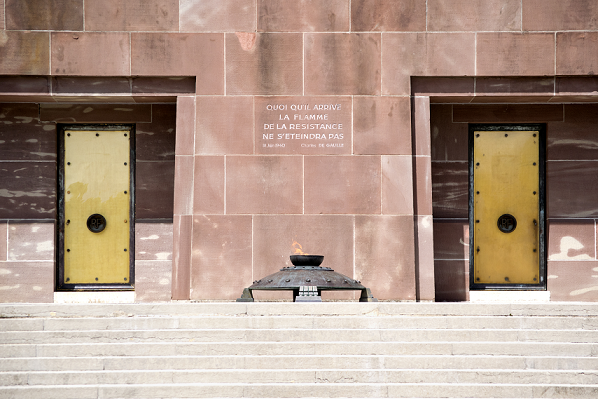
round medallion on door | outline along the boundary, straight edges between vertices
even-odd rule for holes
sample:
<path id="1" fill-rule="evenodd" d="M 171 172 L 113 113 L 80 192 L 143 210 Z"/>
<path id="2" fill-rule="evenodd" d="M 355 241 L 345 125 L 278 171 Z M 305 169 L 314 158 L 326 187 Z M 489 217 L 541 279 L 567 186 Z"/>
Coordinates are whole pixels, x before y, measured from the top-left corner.
<path id="1" fill-rule="evenodd" d="M 497 225 L 500 231 L 504 233 L 510 233 L 514 231 L 517 225 L 517 221 L 516 221 L 515 217 L 509 214 L 504 214 L 499 217 L 497 221 Z"/>
<path id="2" fill-rule="evenodd" d="M 90 231 L 94 233 L 99 233 L 103 231 L 105 229 L 106 225 L 106 221 L 105 217 L 100 214 L 92 214 L 87 220 L 87 226 Z"/>

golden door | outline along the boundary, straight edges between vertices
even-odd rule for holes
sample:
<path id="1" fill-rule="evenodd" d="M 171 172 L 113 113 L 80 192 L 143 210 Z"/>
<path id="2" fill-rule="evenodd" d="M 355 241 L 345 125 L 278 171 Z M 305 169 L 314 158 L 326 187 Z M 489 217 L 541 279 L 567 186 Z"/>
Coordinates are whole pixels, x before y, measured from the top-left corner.
<path id="1" fill-rule="evenodd" d="M 63 286 L 130 284 L 130 198 L 130 148 L 131 130 L 86 130 L 64 129 L 64 160 L 63 197 L 64 201 L 63 250 L 63 273 L 60 273 Z"/>
<path id="2" fill-rule="evenodd" d="M 543 253 L 540 230 L 543 226 L 540 204 L 542 197 L 540 179 L 541 160 L 540 156 L 541 130 L 476 130 L 474 127 L 472 137 L 473 145 L 471 199 L 473 210 L 472 221 L 473 239 L 471 248 L 473 264 L 472 288 L 478 285 L 532 286 L 545 283 L 540 268 L 540 260 Z"/>

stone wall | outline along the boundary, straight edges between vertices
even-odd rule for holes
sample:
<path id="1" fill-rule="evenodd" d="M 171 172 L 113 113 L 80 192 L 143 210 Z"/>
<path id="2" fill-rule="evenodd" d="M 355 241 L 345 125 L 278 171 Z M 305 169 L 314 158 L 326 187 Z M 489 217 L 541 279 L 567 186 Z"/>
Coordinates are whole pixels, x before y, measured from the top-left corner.
<path id="1" fill-rule="evenodd" d="M 177 299 L 234 299 L 254 280 L 288 265 L 293 242 L 298 241 L 306 252 L 326 255 L 324 265 L 363 281 L 380 300 L 434 300 L 434 256 L 452 266 L 437 268 L 436 282 L 445 281 L 442 271 L 450 269 L 447 279 L 467 277 L 461 251 L 441 241 L 448 231 L 463 231 L 458 222 L 432 224 L 432 218 L 463 218 L 462 193 L 454 197 L 437 186 L 463 177 L 462 141 L 456 144 L 447 139 L 474 111 L 464 104 L 465 119 L 442 127 L 442 137 L 430 137 L 430 115 L 438 121 L 459 110 L 459 106 L 430 106 L 429 94 L 413 95 L 412 77 L 584 76 L 594 74 L 598 67 L 598 4 L 567 0 L 263 0 L 0 0 L 0 74 L 13 78 L 0 84 L 0 98 L 5 102 L 31 102 L 44 111 L 65 117 L 95 114 L 94 121 L 108 122 L 106 112 L 85 112 L 103 101 L 106 108 L 127 102 L 142 115 L 150 106 L 153 123 L 172 123 L 174 113 L 156 104 L 155 92 L 135 85 L 135 79 L 157 77 L 193 77 L 196 89 L 176 95 L 176 129 L 175 154 L 161 150 L 163 142 L 138 123 L 138 139 L 151 136 L 151 147 L 138 143 L 137 216 L 158 219 L 172 213 L 172 298 Z M 568 159 L 549 160 L 548 173 L 567 196 L 567 176 L 590 176 L 591 160 L 563 154 Z M 558 199 L 549 186 L 549 217 L 576 218 L 587 224 L 595 217 L 583 203 L 576 208 L 577 197 Z M 28 168 L 41 168 L 48 186 L 41 186 L 48 223 L 55 219 L 54 197 L 55 156 L 26 162 Z M 35 77 L 104 79 L 105 85 L 77 84 L 71 89 L 30 88 L 17 77 Z M 302 118 L 313 115 L 325 118 L 325 138 L 318 137 Z M 445 288 L 439 283 L 439 299 L 466 299 L 466 289 Z M 32 142 L 11 147 L 12 157 L 33 157 Z M 567 125 L 567 105 L 543 104 L 539 115 L 555 116 L 548 108 L 559 107 Z M 526 99 L 526 89 L 512 93 L 511 102 L 537 101 Z M 116 86 L 121 79 L 134 81 L 127 95 Z M 3 183 L 18 185 L 8 169 L 2 176 Z M 167 274 L 166 263 L 155 266 L 157 275 Z M 169 234 L 166 227 L 155 225 L 161 239 Z M 581 270 L 591 263 L 563 263 Z M 287 133 L 308 135 L 308 139 L 287 138 Z M 354 298 L 353 294 L 337 294 L 328 298 Z M 310 105 L 300 113 L 291 106 Z M 37 122 L 35 128 L 42 132 L 46 122 Z M 268 299 L 289 297 L 272 293 Z M 151 229 L 138 238 L 151 237 Z M 562 261 L 551 260 L 554 269 Z"/>

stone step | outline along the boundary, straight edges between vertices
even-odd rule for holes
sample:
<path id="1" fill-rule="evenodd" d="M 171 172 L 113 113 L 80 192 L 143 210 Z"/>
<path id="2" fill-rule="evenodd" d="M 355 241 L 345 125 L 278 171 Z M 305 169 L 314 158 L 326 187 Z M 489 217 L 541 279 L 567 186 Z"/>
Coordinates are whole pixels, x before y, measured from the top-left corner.
<path id="1" fill-rule="evenodd" d="M 10 317 L 80 317 L 89 318 L 93 317 L 152 316 L 252 316 L 280 316 L 284 315 L 335 316 L 369 316 L 374 317 L 404 315 L 431 316 L 552 316 L 598 316 L 598 303 L 553 302 L 547 303 L 472 303 L 468 302 L 442 303 L 392 302 L 363 303 L 351 302 L 295 303 L 291 302 L 261 302 L 247 303 L 225 302 L 220 303 L 206 302 L 166 302 L 168 303 L 102 304 L 0 304 L 0 319 Z"/>
<path id="2" fill-rule="evenodd" d="M 274 356 L 257 355 L 253 356 L 225 355 L 223 356 L 125 356 L 79 357 L 42 357 L 4 358 L 0 364 L 0 371 L 6 372 L 27 371 L 60 371 L 77 370 L 82 371 L 105 370 L 140 370 L 233 369 L 296 369 L 307 363 L 314 369 L 349 369 L 376 370 L 383 369 L 489 369 L 532 370 L 598 370 L 598 357 L 501 356 L 425 355 L 331 355 L 324 356 L 308 355 L 288 356 L 284 355 Z"/>
<path id="3" fill-rule="evenodd" d="M 0 371 L 27 371 L 104 370 L 217 369 L 297 369 L 299 364 L 308 364 L 315 369 L 421 369 L 500 369 L 523 370 L 598 370 L 598 357 L 585 357 L 515 356 L 411 355 L 329 355 L 325 356 L 303 355 L 290 357 L 285 355 L 273 356 L 256 355 L 252 356 L 226 355 L 222 356 L 125 356 L 79 357 L 42 357 L 4 358 L 0 364 Z"/>
<path id="4" fill-rule="evenodd" d="M 302 383 L 413 383 L 423 382 L 437 384 L 446 383 L 456 383 L 485 384 L 489 383 L 504 384 L 578 384 L 585 385 L 598 384 L 598 370 L 541 371 L 537 370 L 495 370 L 491 369 L 471 370 L 441 369 L 389 369 L 385 370 L 325 369 L 301 369 L 291 370 L 264 369 L 258 370 L 223 369 L 217 370 L 202 370 L 198 369 L 176 370 L 81 371 L 37 372 L 6 372 L 0 374 L 0 386 L 31 385 L 92 385 L 137 384 L 202 383 L 216 383 L 227 384 L 244 383 L 248 384 L 281 383 L 293 384 Z"/>
<path id="5" fill-rule="evenodd" d="M 286 355 L 290 356 L 303 355 L 435 355 L 501 355 L 526 356 L 598 356 L 598 344 L 592 343 L 500 342 L 437 342 L 423 341 L 401 342 L 358 342 L 354 341 L 338 342 L 299 342 L 287 341 L 285 342 L 221 342 L 217 344 L 210 342 L 156 342 L 140 343 L 136 342 L 108 343 L 20 344 L 0 345 L 0 357 L 61 357 L 66 355 L 75 357 L 104 356 L 145 356 L 150 354 L 156 356 L 199 355 Z"/>
<path id="6" fill-rule="evenodd" d="M 188 303 L 177 304 L 0 305 L 0 398 L 48 398 L 255 397 L 598 397 L 598 304 L 446 304 L 327 302 L 316 304 L 272 303 Z"/>
<path id="7" fill-rule="evenodd" d="M 167 330 L 115 330 L 66 331 L 34 331 L 0 332 L 0 341 L 4 344 L 82 343 L 89 342 L 99 343 L 128 342 L 242 342 L 346 342 L 350 341 L 365 342 L 410 342 L 417 341 L 450 342 L 473 341 L 512 342 L 577 342 L 594 343 L 598 342 L 598 330 L 496 330 L 414 329 L 344 329 L 340 330 L 326 329 L 212 329 L 205 330 L 169 329 Z"/>
<path id="8" fill-rule="evenodd" d="M 176 329 L 343 329 L 353 328 L 368 329 L 532 329 L 598 330 L 598 316 L 551 317 L 493 316 L 399 316 L 337 316 L 333 318 L 318 316 L 263 316 L 259 317 L 241 316 L 228 317 L 224 316 L 188 317 L 149 317 L 145 316 L 88 318 L 0 318 L 0 331 L 52 331 L 75 330 L 81 331 L 92 330 L 153 330 Z"/>
<path id="9" fill-rule="evenodd" d="M 419 383 L 415 384 L 401 383 L 349 383 L 327 384 L 323 383 L 293 384 L 278 383 L 266 384 L 230 384 L 224 385 L 216 383 L 208 384 L 199 383 L 179 384 L 131 384 L 84 386 L 24 386 L 0 387 L 0 397 L 7 397 L 16 399 L 25 398 L 63 399 L 74 398 L 166 398 L 207 398 L 220 397 L 239 398 L 243 397 L 258 398 L 335 398 L 339 397 L 352 398 L 437 398 L 441 397 L 462 398 L 527 398 L 550 397 L 589 398 L 598 397 L 598 385 L 544 384 L 437 384 Z"/>

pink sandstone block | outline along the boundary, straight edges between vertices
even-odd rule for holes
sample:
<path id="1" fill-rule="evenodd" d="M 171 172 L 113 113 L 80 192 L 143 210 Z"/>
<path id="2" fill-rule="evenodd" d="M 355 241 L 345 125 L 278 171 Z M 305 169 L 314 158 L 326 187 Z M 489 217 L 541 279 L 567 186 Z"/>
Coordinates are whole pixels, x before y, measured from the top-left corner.
<path id="1" fill-rule="evenodd" d="M 422 97 L 418 96 L 412 98 L 411 102 L 413 110 L 413 125 L 414 155 L 427 156 L 431 156 L 431 143 L 430 120 L 430 101 L 429 97 Z"/>
<path id="2" fill-rule="evenodd" d="M 226 156 L 226 214 L 239 214 L 302 213 L 302 200 L 303 160 L 301 156 Z"/>
<path id="3" fill-rule="evenodd" d="M 196 76 L 197 94 L 209 95 L 224 94 L 224 38 L 222 34 L 212 33 L 195 34 L 189 33 L 131 33 L 131 75 L 167 76 Z"/>
<path id="4" fill-rule="evenodd" d="M 553 261 L 567 261 L 590 260 L 596 260 L 596 240 L 595 236 L 596 230 L 594 219 L 550 219 L 548 225 L 548 260 Z"/>
<path id="5" fill-rule="evenodd" d="M 2 262 L 3 275 L 0 281 L 0 302 L 43 303 L 52 303 L 54 300 L 54 275 L 55 263 L 51 261 L 37 262 L 9 262 Z"/>
<path id="6" fill-rule="evenodd" d="M 247 96 L 204 96 L 196 98 L 196 112 L 195 155 L 212 155 L 253 154 L 253 108 L 254 98 Z"/>
<path id="7" fill-rule="evenodd" d="M 427 3 L 427 18 L 428 30 L 433 31 L 517 31 L 521 30 L 521 0 L 429 0 Z"/>
<path id="8" fill-rule="evenodd" d="M 318 0 L 294 1 L 290 2 L 285 0 L 258 0 L 258 30 L 268 32 L 322 32 L 345 31 L 349 31 L 349 1 L 345 0 Z"/>
<path id="9" fill-rule="evenodd" d="M 252 33 L 238 32 L 226 34 L 226 86 L 227 94 L 252 95 L 301 95 L 303 90 L 303 35 L 299 33 Z"/>
<path id="10" fill-rule="evenodd" d="M 411 156 L 382 156 L 381 208 L 382 215 L 413 215 L 413 180 L 412 165 L 413 161 Z"/>
<path id="11" fill-rule="evenodd" d="M 48 75 L 50 66 L 50 53 L 49 49 L 50 35 L 48 32 L 10 31 L 2 31 L 0 35 L 0 69 L 3 74 L 24 75 Z"/>
<path id="12" fill-rule="evenodd" d="M 241 296 L 242 290 L 252 284 L 252 215 L 196 215 L 193 221 L 193 257 L 191 281 L 191 299 L 216 299 L 233 300 Z"/>
<path id="13" fill-rule="evenodd" d="M 574 30 L 596 30 L 598 27 L 598 3 L 591 1 L 565 0 L 523 0 L 523 31 L 551 31 Z"/>
<path id="14" fill-rule="evenodd" d="M 381 156 L 306 156 L 304 177 L 305 209 L 305 214 L 381 214 Z"/>
<path id="15" fill-rule="evenodd" d="M 54 32 L 51 34 L 52 46 L 51 54 L 52 60 L 52 75 L 90 75 L 109 76 L 130 75 L 130 39 L 128 33 L 104 32 L 82 32 L 68 33 Z"/>
<path id="16" fill-rule="evenodd" d="M 312 95 L 376 95 L 380 94 L 381 76 L 381 35 L 377 33 L 339 33 L 313 34 L 305 34 L 305 93 Z"/>
<path id="17" fill-rule="evenodd" d="M 256 0 L 180 0 L 180 28 L 182 32 L 229 32 L 233 31 L 248 32 L 255 31 L 256 27 Z"/>
<path id="18" fill-rule="evenodd" d="M 414 202 L 415 215 L 432 215 L 433 194 L 432 185 L 432 168 L 431 157 L 427 156 L 415 156 L 413 165 L 415 169 L 414 178 L 414 185 L 415 183 L 414 191 L 415 195 Z"/>
<path id="19" fill-rule="evenodd" d="M 410 76 L 471 76 L 475 74 L 475 47 L 476 35 L 472 33 L 384 33 L 382 49 L 382 94 L 393 95 L 401 95 L 410 94 Z"/>
<path id="20" fill-rule="evenodd" d="M 172 297 L 171 291 L 172 279 L 172 261 L 142 260 L 136 260 L 135 265 L 135 302 L 161 302 L 170 301 Z"/>
<path id="21" fill-rule="evenodd" d="M 351 26 L 353 31 L 426 31 L 426 3 L 418 0 L 397 0 L 393 1 L 375 0 L 351 0 Z"/>
<path id="22" fill-rule="evenodd" d="M 224 169 L 225 163 L 225 156 L 195 156 L 195 170 L 194 174 L 195 180 L 193 200 L 193 212 L 195 215 L 200 214 L 224 214 L 225 182 L 225 173 Z"/>
<path id="23" fill-rule="evenodd" d="M 556 73 L 560 75 L 594 75 L 598 73 L 598 61 L 595 56 L 598 52 L 598 32 L 558 32 L 557 37 Z"/>
<path id="24" fill-rule="evenodd" d="M 411 106 L 409 97 L 365 97 L 355 96 L 353 105 L 354 147 L 354 154 L 389 155 L 406 155 L 411 154 Z"/>
<path id="25" fill-rule="evenodd" d="M 4 0 L 0 2 L 0 6 L 4 6 L 0 12 L 0 17 L 6 16 L 6 29 L 13 30 L 61 30 L 78 31 L 83 30 L 83 0 Z M 2 17 L 2 26 L 4 21 Z"/>
<path id="26" fill-rule="evenodd" d="M 0 222 L 0 262 L 6 261 L 8 259 L 7 256 L 7 252 L 8 246 L 7 248 L 8 226 L 8 222 Z"/>
<path id="27" fill-rule="evenodd" d="M 135 223 L 135 256 L 136 260 L 158 261 L 172 261 L 173 239 L 173 227 L 172 223 Z"/>
<path id="28" fill-rule="evenodd" d="M 193 212 L 193 197 L 194 175 L 194 156 L 178 155 L 175 158 L 174 190 L 174 215 L 191 215 Z"/>
<path id="29" fill-rule="evenodd" d="M 13 261 L 33 261 L 46 260 L 50 261 L 54 259 L 54 223 L 9 223 L 8 232 L 8 260 Z"/>
<path id="30" fill-rule="evenodd" d="M 363 285 L 371 289 L 374 296 L 379 299 L 408 300 L 415 300 L 414 228 L 412 216 L 366 216 L 360 215 L 355 217 L 355 270 L 356 278 L 361 281 Z"/>
<path id="31" fill-rule="evenodd" d="M 89 31 L 178 31 L 179 9 L 179 0 L 93 0 L 95 1 L 85 2 L 85 29 Z"/>
<path id="32" fill-rule="evenodd" d="M 172 300 L 186 300 L 190 299 L 191 258 L 192 252 L 193 224 L 193 219 L 191 215 L 174 215 L 173 222 L 173 235 L 172 288 Z"/>
<path id="33" fill-rule="evenodd" d="M 433 236 L 433 219 L 431 215 L 417 217 L 417 243 L 416 262 L 417 266 L 416 279 L 416 296 L 418 300 L 434 301 L 435 297 L 435 278 L 434 269 Z"/>
<path id="34" fill-rule="evenodd" d="M 593 302 L 598 301 L 598 285 L 595 277 L 592 277 L 596 274 L 595 270 L 598 266 L 598 262 L 594 261 L 548 261 L 547 266 L 547 288 L 550 292 L 552 301 L 584 301 Z"/>
<path id="35" fill-rule="evenodd" d="M 501 75 L 508 76 L 527 75 L 531 76 L 544 75 L 553 75 L 555 71 L 555 61 L 553 56 L 555 45 L 555 37 L 553 33 L 509 33 L 503 32 L 477 33 L 476 56 L 476 75 L 497 76 Z"/>
<path id="36" fill-rule="evenodd" d="M 177 99 L 176 126 L 176 142 L 175 153 L 178 155 L 193 155 L 194 151 L 193 152 L 195 137 L 196 101 L 196 96 L 178 96 Z"/>

